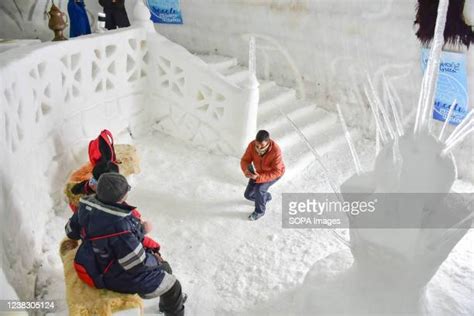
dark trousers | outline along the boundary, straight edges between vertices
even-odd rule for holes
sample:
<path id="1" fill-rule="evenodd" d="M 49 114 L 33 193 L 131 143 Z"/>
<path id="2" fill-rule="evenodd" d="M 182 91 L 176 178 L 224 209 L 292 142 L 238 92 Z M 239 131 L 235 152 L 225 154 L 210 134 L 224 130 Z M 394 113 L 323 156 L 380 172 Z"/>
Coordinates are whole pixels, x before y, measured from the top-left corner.
<path id="1" fill-rule="evenodd" d="M 165 271 L 170 274 L 172 274 L 172 269 L 170 265 L 167 261 L 163 261 L 162 263 L 161 261 L 161 268 Z"/>
<path id="2" fill-rule="evenodd" d="M 268 182 L 262 183 L 256 183 L 254 179 L 250 179 L 244 194 L 244 197 L 249 200 L 255 202 L 255 213 L 265 213 L 266 208 L 266 204 L 271 198 L 271 193 L 267 192 L 271 185 L 277 182 L 279 178 Z"/>
<path id="3" fill-rule="evenodd" d="M 180 283 L 177 279 L 172 288 L 162 295 L 160 296 L 159 309 L 163 312 L 165 316 L 184 316 L 184 310 L 182 290 Z"/>
<path id="4" fill-rule="evenodd" d="M 118 28 L 126 27 L 130 26 L 130 24 L 126 10 L 124 7 L 104 7 L 104 12 L 106 16 L 106 18 L 105 25 L 106 29 L 111 30 Z"/>

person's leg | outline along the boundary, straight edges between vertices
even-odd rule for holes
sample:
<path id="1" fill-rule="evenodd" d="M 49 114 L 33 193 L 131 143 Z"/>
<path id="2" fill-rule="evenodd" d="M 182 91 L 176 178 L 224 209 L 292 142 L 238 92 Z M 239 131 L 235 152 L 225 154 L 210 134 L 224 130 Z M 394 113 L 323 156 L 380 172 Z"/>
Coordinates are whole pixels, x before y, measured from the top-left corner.
<path id="1" fill-rule="evenodd" d="M 257 184 L 256 183 L 254 193 L 255 191 L 255 212 L 259 214 L 264 214 L 266 209 L 266 203 L 271 200 L 271 193 L 267 192 L 270 187 L 271 186 L 279 180 L 278 179 L 271 181 Z"/>
<path id="2" fill-rule="evenodd" d="M 115 20 L 114 19 L 113 10 L 112 8 L 104 7 L 105 19 L 105 28 L 108 30 L 112 30 L 116 28 Z"/>
<path id="3" fill-rule="evenodd" d="M 244 197 L 248 200 L 253 201 L 255 201 L 255 189 L 256 185 L 255 180 L 249 179 L 249 180 L 248 184 L 244 193 Z"/>
<path id="4" fill-rule="evenodd" d="M 121 28 L 130 26 L 130 24 L 127 13 L 125 8 L 116 8 L 114 15 L 115 22 L 117 26 L 117 27 Z"/>
<path id="5" fill-rule="evenodd" d="M 180 283 L 175 276 L 168 273 L 164 271 L 165 274 L 163 279 L 160 284 L 156 290 L 150 293 L 138 293 L 141 298 L 146 299 L 151 299 L 155 298 L 159 296 L 160 298 L 159 306 L 159 310 L 164 313 L 165 316 L 184 316 L 184 305 L 185 299 L 183 295 Z"/>
<path id="6" fill-rule="evenodd" d="M 165 316 L 184 316 L 184 310 L 182 289 L 179 281 L 177 279 L 175 283 L 167 292 L 160 296 L 159 309 L 163 312 Z"/>
<path id="7" fill-rule="evenodd" d="M 172 274 L 172 269 L 170 265 L 167 261 L 163 261 L 162 263 L 161 261 L 161 265 L 160 263 L 162 269 L 167 272 L 167 273 Z"/>

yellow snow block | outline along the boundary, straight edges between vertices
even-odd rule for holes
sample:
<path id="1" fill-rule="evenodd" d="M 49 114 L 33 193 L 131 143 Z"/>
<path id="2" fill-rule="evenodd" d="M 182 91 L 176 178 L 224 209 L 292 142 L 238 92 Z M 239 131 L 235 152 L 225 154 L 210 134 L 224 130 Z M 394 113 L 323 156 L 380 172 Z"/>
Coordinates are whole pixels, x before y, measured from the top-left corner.
<path id="1" fill-rule="evenodd" d="M 60 249 L 60 255 L 63 263 L 66 288 L 66 299 L 68 306 L 70 316 L 110 316 L 116 312 L 132 309 L 139 310 L 141 315 L 143 315 L 143 301 L 137 294 L 123 294 L 103 289 L 97 289 L 89 287 L 86 283 L 79 279 L 73 265 L 74 259 L 79 243 L 78 241 L 66 238 L 61 242 Z"/>
<path id="2" fill-rule="evenodd" d="M 119 144 L 115 146 L 116 158 L 119 165 L 119 169 L 121 174 L 127 176 L 140 173 L 140 161 L 137 152 L 136 148 L 132 145 L 128 144 Z"/>
<path id="3" fill-rule="evenodd" d="M 139 158 L 136 149 L 133 145 L 125 144 L 118 144 L 114 146 L 115 148 L 117 163 L 119 166 L 119 172 L 125 176 L 128 176 L 134 174 L 140 173 Z M 92 176 L 92 166 L 89 162 L 84 165 L 78 169 L 74 171 L 70 176 L 65 188 L 64 192 L 70 204 L 76 207 L 79 205 L 79 201 L 82 196 L 84 196 L 80 194 L 76 195 L 71 192 L 71 188 L 77 183 L 90 179 Z"/>

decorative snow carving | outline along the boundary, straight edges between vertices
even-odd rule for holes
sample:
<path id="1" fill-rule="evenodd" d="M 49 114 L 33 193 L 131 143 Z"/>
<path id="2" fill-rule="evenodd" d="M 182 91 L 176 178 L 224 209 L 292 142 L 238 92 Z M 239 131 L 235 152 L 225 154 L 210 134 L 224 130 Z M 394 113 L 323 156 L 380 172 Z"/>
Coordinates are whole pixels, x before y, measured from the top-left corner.
<path id="1" fill-rule="evenodd" d="M 118 59 L 116 55 L 117 51 L 117 45 L 108 45 L 103 49 L 94 49 L 95 59 L 92 63 L 92 76 L 93 82 L 95 86 L 95 92 L 109 91 L 115 88 L 115 81 L 117 75 L 116 66 Z"/>
<path id="2" fill-rule="evenodd" d="M 180 138 L 193 144 L 199 147 L 208 148 L 217 152 L 231 154 L 233 151 L 233 147 L 224 139 L 220 135 L 213 127 L 201 121 L 198 117 L 175 106 L 168 106 L 168 113 L 160 118 L 155 125 L 155 129 L 156 129 L 168 134 L 175 134 Z"/>
<path id="3" fill-rule="evenodd" d="M 133 82 L 145 77 L 146 77 L 147 73 L 148 61 L 148 54 L 147 45 L 145 40 L 141 40 L 130 38 L 128 41 L 129 50 L 127 54 L 126 70 L 128 75 L 127 78 L 128 82 Z"/>
<path id="4" fill-rule="evenodd" d="M 203 84 L 200 90 L 198 90 L 196 98 L 197 104 L 197 110 L 206 114 L 212 119 L 217 121 L 221 120 L 224 115 L 225 109 L 225 104 L 226 98 L 221 94 L 215 91 L 210 87 Z"/>
<path id="5" fill-rule="evenodd" d="M 63 65 L 63 70 L 61 74 L 62 82 L 62 88 L 64 92 L 64 102 L 67 103 L 76 98 L 81 94 L 80 90 L 82 78 L 81 61 L 81 53 L 75 53 L 77 54 L 66 55 L 60 59 Z"/>
<path id="6" fill-rule="evenodd" d="M 256 132 L 256 126 L 258 99 L 258 86 L 251 85 L 242 87 L 229 82 L 213 69 L 203 64 L 202 60 L 157 33 L 149 34 L 148 45 L 149 63 L 152 70 L 149 75 L 150 87 L 152 94 L 153 103 L 163 104 L 155 111 L 161 113 L 157 116 L 156 127 L 163 132 L 213 150 L 228 154 L 239 155 Z M 224 146 L 214 145 L 220 143 L 233 144 Z M 175 116 L 177 112 L 182 113 L 180 117 Z M 170 109 L 163 109 L 165 103 Z"/>
<path id="7" fill-rule="evenodd" d="M 19 144 L 22 140 L 24 136 L 23 129 L 21 122 L 23 117 L 24 106 L 22 96 L 19 92 L 18 86 L 16 82 L 12 82 L 8 87 L 4 89 L 1 97 L 4 101 L 3 102 L 6 106 L 3 111 L 4 118 L 3 120 L 5 140 L 8 149 L 12 152 L 16 152 L 17 148 Z"/>
<path id="8" fill-rule="evenodd" d="M 35 114 L 35 122 L 38 123 L 42 117 L 49 114 L 51 110 L 52 99 L 51 82 L 47 79 L 46 72 L 47 62 L 41 62 L 34 67 L 30 72 L 30 77 L 34 80 L 34 84 L 32 86 L 33 99 L 33 103 L 36 107 Z"/>
<path id="9" fill-rule="evenodd" d="M 178 97 L 183 97 L 184 95 L 183 91 L 185 84 L 185 74 L 182 68 L 173 63 L 172 61 L 164 57 L 160 56 L 158 60 L 157 70 L 159 75 L 159 83 L 162 88 L 167 89 Z"/>

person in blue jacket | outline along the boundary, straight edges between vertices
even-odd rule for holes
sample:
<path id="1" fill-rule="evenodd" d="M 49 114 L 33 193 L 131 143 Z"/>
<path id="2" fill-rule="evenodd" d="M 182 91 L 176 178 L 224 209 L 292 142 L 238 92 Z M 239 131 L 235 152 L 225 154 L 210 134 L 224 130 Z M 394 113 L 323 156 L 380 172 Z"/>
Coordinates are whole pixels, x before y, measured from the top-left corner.
<path id="1" fill-rule="evenodd" d="M 71 38 L 83 35 L 91 34 L 91 30 L 89 21 L 85 7 L 84 0 L 69 0 L 68 5 L 68 10 L 70 29 L 70 38 Z"/>
<path id="2" fill-rule="evenodd" d="M 137 294 L 146 299 L 160 297 L 159 307 L 165 316 L 184 316 L 184 300 L 180 283 L 173 274 L 169 273 L 160 255 L 144 248 L 142 244 L 144 236 L 138 219 L 132 215 L 132 211 L 136 207 L 128 205 L 125 201 L 130 188 L 125 177 L 117 173 L 103 173 L 97 183 L 96 194 L 81 199 L 78 210 L 70 219 L 65 227 L 66 233 L 69 238 L 82 241 L 76 254 L 74 265 L 79 277 L 89 285 L 98 288 L 105 288 L 116 292 Z"/>

